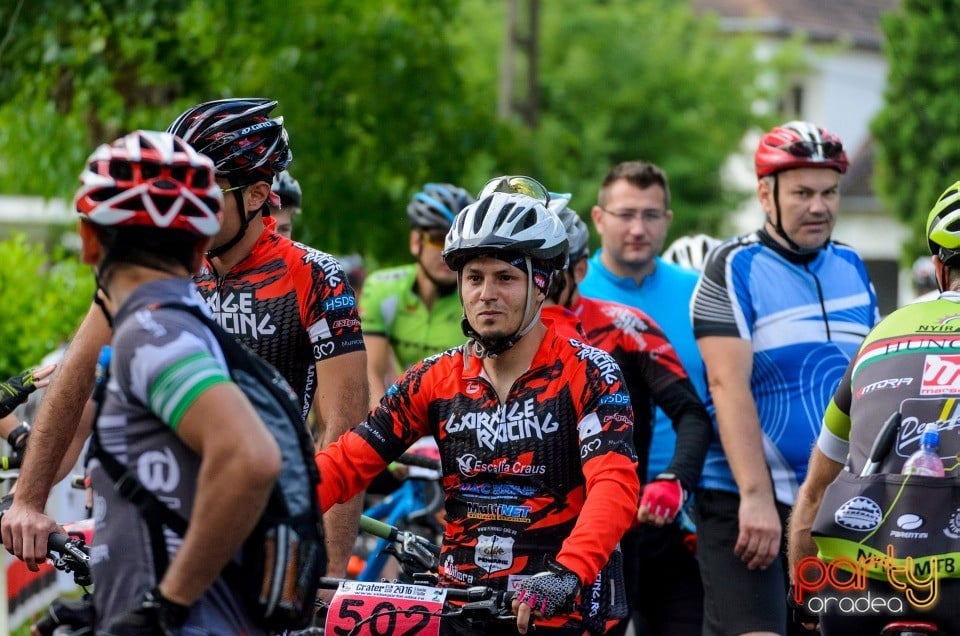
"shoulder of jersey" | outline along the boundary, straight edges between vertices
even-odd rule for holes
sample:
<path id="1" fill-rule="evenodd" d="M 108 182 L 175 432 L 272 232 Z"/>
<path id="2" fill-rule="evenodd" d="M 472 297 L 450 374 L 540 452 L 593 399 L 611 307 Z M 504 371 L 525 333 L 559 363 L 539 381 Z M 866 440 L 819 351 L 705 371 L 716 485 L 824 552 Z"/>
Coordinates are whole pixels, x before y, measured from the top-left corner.
<path id="1" fill-rule="evenodd" d="M 365 281 L 366 285 L 372 282 L 381 283 L 389 283 L 406 280 L 410 278 L 413 266 L 408 265 L 399 266 L 378 270 L 370 274 Z"/>
<path id="2" fill-rule="evenodd" d="M 753 248 L 758 249 L 762 247 L 759 237 L 756 233 L 753 233 L 731 238 L 712 249 L 705 265 L 705 269 L 717 263 L 722 263 L 728 260 L 732 254 L 745 250 Z"/>

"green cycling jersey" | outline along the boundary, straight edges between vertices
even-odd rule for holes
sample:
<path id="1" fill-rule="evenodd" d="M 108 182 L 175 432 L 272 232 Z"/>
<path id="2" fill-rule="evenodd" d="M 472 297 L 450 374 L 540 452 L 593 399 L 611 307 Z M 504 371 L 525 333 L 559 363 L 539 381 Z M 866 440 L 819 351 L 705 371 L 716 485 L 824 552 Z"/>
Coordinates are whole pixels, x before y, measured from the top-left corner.
<path id="1" fill-rule="evenodd" d="M 387 338 L 402 371 L 427 357 L 466 342 L 461 328 L 462 308 L 457 293 L 452 293 L 438 297 L 430 310 L 415 292 L 417 264 L 412 264 L 373 272 L 365 281 L 360 298 L 360 314 L 365 336 L 378 335 Z"/>

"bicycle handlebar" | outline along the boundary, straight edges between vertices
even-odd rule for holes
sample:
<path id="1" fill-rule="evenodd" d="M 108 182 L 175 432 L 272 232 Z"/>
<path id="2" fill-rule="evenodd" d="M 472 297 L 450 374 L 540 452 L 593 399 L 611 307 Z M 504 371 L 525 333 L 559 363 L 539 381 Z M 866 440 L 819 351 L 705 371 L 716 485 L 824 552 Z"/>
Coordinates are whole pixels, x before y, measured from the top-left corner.
<path id="1" fill-rule="evenodd" d="M 441 467 L 441 462 L 437 459 L 427 457 L 413 453 L 403 453 L 394 461 L 397 463 L 413 466 L 430 470 L 439 471 Z"/>
<path id="2" fill-rule="evenodd" d="M 399 533 L 398 528 L 366 515 L 361 515 L 359 522 L 359 527 L 362 531 L 377 537 L 390 541 L 395 541 Z"/>
<path id="3" fill-rule="evenodd" d="M 440 587 L 435 584 L 413 583 L 415 587 L 446 591 L 442 610 L 435 614 L 440 620 L 440 634 L 454 634 L 461 636 L 490 633 L 490 626 L 511 624 L 516 621 L 511 608 L 516 593 L 509 591 L 503 591 L 484 586 L 475 586 L 467 588 Z M 357 607 L 364 604 L 348 598 L 339 606 L 338 619 L 349 619 L 354 628 L 347 633 L 361 633 L 357 629 L 360 625 L 377 620 L 379 614 L 385 617 L 390 614 L 410 614 L 418 610 L 423 614 L 425 607 L 411 607 L 395 606 L 393 589 L 411 590 L 410 584 L 368 583 L 323 576 L 320 580 L 320 589 L 338 590 L 342 582 L 354 586 L 366 586 L 363 596 L 374 597 L 373 601 L 367 601 L 365 610 L 374 609 L 372 614 L 361 611 Z M 326 618 L 328 610 L 337 605 L 336 598 L 331 605 L 318 600 L 318 617 Z M 348 588 L 348 595 L 355 590 Z M 388 588 L 394 584 L 397 588 Z"/>
<path id="4" fill-rule="evenodd" d="M 74 537 L 57 533 L 51 533 L 48 538 L 48 555 L 51 559 L 55 568 L 67 573 L 73 573 L 74 582 L 83 587 L 91 585 L 92 580 L 90 566 L 89 548 L 85 543 L 82 537 Z"/>

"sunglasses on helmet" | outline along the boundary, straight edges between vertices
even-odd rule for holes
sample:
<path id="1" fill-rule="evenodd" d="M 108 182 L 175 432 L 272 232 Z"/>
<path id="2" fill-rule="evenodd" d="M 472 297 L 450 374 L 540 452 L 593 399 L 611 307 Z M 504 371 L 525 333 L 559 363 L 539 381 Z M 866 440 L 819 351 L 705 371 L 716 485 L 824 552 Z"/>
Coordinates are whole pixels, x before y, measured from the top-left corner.
<path id="1" fill-rule="evenodd" d="M 842 143 L 830 141 L 823 142 L 803 141 L 797 141 L 778 147 L 793 156 L 801 158 L 816 158 L 821 157 L 825 159 L 834 159 L 839 157 L 844 152 Z"/>
<path id="2" fill-rule="evenodd" d="M 483 188 L 477 198 L 479 200 L 497 192 L 524 195 L 538 200 L 545 206 L 549 205 L 550 195 L 547 189 L 539 182 L 531 177 L 523 176 L 502 176 L 490 180 Z"/>

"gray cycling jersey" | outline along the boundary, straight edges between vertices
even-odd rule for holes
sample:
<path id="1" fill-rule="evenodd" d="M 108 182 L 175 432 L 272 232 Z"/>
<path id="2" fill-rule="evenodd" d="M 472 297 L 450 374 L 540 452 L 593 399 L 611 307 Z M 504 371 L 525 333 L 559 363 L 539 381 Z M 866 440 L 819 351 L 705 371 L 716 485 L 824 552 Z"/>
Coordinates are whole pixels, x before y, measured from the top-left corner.
<path id="1" fill-rule="evenodd" d="M 190 518 L 201 459 L 182 442 L 175 431 L 184 412 L 204 390 L 230 379 L 222 353 L 212 334 L 189 313 L 172 309 L 151 310 L 156 303 L 179 302 L 207 308 L 192 282 L 181 279 L 168 279 L 144 284 L 133 293 L 116 314 L 108 390 L 97 426 L 103 447 L 129 469 L 169 507 Z M 157 584 L 146 523 L 135 506 L 115 492 L 113 482 L 95 458 L 90 464 L 94 498 L 95 535 L 91 556 L 95 586 L 93 598 L 99 625 L 138 606 L 143 594 Z M 221 577 L 192 608 L 183 634 L 193 635 L 218 634 L 264 634 L 247 618 L 238 598 Z M 168 530 L 166 536 L 168 551 L 172 557 L 183 540 Z"/>

